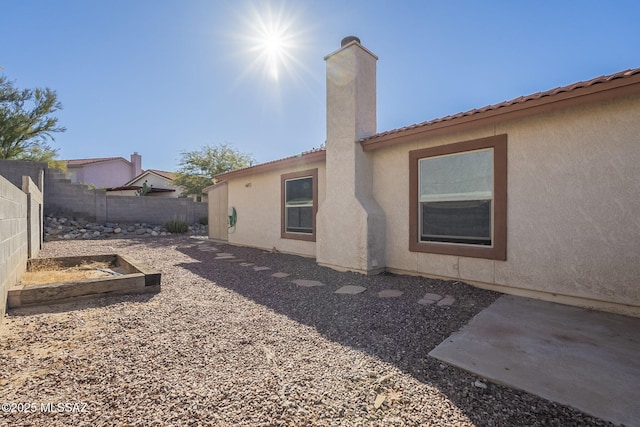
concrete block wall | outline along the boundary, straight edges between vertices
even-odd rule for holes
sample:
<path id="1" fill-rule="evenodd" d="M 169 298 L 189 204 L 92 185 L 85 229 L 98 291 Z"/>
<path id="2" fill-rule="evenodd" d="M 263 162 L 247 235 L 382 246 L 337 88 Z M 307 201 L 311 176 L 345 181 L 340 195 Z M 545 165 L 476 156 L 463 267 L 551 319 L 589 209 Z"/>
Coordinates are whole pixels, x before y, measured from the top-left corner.
<path id="1" fill-rule="evenodd" d="M 44 174 L 48 167 L 47 162 L 36 162 L 12 160 L 0 160 L 0 175 L 1 175 L 15 186 L 21 189 L 22 185 L 22 176 L 28 176 L 36 184 L 40 191 L 44 191 Z"/>
<path id="2" fill-rule="evenodd" d="M 48 170 L 45 176 L 45 194 L 44 198 L 45 206 L 45 214 L 54 213 L 67 213 L 76 216 L 94 219 L 101 216 L 97 214 L 97 205 L 96 198 L 106 197 L 106 190 L 93 190 L 85 185 L 72 183 L 64 174 L 58 171 Z"/>
<path id="3" fill-rule="evenodd" d="M 43 194 L 29 176 L 23 176 L 22 181 L 22 190 L 27 196 L 27 226 L 28 248 L 28 257 L 32 258 L 36 257 L 41 249 L 44 235 L 43 224 Z"/>
<path id="4" fill-rule="evenodd" d="M 48 168 L 45 162 L 30 162 L 10 160 L 0 160 L 0 174 L 17 187 L 22 187 L 22 176 L 29 176 L 42 193 L 44 205 L 43 215 L 61 213 L 84 218 L 98 222 L 146 223 L 161 224 L 170 219 L 177 219 L 192 223 L 207 217 L 207 203 L 199 202 L 184 198 L 169 198 L 114 196 L 107 197 L 105 189 L 92 189 L 85 185 L 72 183 L 63 172 Z"/>
<path id="5" fill-rule="evenodd" d="M 191 199 L 185 198 L 174 198 L 170 199 L 166 198 L 119 196 L 111 196 L 106 199 L 106 220 L 110 222 L 116 222 L 129 223 L 144 222 L 154 224 L 161 224 L 169 220 L 180 220 L 189 223 L 197 222 L 200 218 L 207 217 L 207 203 L 195 202 Z"/>
<path id="6" fill-rule="evenodd" d="M 25 271 L 28 257 L 28 230 L 27 217 L 28 206 L 27 195 L 7 179 L 0 175 L 0 323 L 4 317 L 8 289 L 20 280 Z"/>

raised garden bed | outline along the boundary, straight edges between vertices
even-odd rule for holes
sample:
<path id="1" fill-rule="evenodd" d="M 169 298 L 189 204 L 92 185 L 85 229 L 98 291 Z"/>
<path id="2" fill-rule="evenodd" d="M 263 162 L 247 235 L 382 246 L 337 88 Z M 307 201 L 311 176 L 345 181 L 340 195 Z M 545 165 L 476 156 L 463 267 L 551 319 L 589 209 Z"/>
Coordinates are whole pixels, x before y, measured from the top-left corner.
<path id="1" fill-rule="evenodd" d="M 161 274 L 127 256 L 116 254 L 96 255 L 32 259 L 28 261 L 27 271 L 22 282 L 8 290 L 8 307 L 12 308 L 25 306 L 44 305 L 74 301 L 81 298 L 128 294 L 154 293 L 160 291 Z"/>

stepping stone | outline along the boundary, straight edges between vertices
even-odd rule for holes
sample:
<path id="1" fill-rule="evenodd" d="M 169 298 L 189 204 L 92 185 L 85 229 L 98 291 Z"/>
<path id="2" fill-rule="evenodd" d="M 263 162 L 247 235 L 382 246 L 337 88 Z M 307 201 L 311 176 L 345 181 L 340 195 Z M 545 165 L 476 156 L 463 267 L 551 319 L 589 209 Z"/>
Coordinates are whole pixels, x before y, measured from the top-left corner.
<path id="1" fill-rule="evenodd" d="M 444 298 L 437 303 L 437 305 L 442 306 L 449 306 L 451 305 L 455 302 L 455 298 L 451 297 L 453 296 L 446 295 L 445 298 Z"/>
<path id="2" fill-rule="evenodd" d="M 302 279 L 298 279 L 291 282 L 296 284 L 299 286 L 306 287 L 310 287 L 323 286 L 325 285 L 321 282 L 313 280 Z"/>
<path id="3" fill-rule="evenodd" d="M 200 246 L 199 245 L 198 250 L 203 251 L 218 251 L 218 249 L 214 247 Z"/>
<path id="4" fill-rule="evenodd" d="M 336 294 L 358 294 L 363 292 L 367 289 L 365 287 L 354 285 L 347 285 L 342 287 L 335 291 Z"/>
<path id="5" fill-rule="evenodd" d="M 233 254 L 229 253 L 220 253 L 216 255 L 219 257 L 230 256 L 234 256 Z"/>
<path id="6" fill-rule="evenodd" d="M 433 301 L 437 301 L 441 300 L 443 297 L 437 294 L 432 293 L 428 293 L 421 299 Z"/>
<path id="7" fill-rule="evenodd" d="M 218 256 L 214 259 L 217 260 L 226 260 L 233 259 L 236 257 L 232 255 L 227 255 L 225 256 Z"/>
<path id="8" fill-rule="evenodd" d="M 289 275 L 289 274 L 281 272 L 277 272 L 273 274 L 272 273 L 272 277 L 281 278 L 288 277 Z"/>
<path id="9" fill-rule="evenodd" d="M 398 297 L 402 295 L 403 293 L 402 291 L 393 289 L 388 289 L 378 292 L 378 297 L 383 298 L 389 298 Z"/>
<path id="10" fill-rule="evenodd" d="M 256 267 L 252 268 L 256 271 L 260 271 L 269 270 L 271 269 L 269 267 L 259 266 L 260 267 Z"/>
<path id="11" fill-rule="evenodd" d="M 417 301 L 417 302 L 422 305 L 430 305 L 435 303 L 437 301 L 426 299 L 421 299 Z"/>
<path id="12" fill-rule="evenodd" d="M 253 266 L 255 264 L 247 262 L 243 262 L 238 265 L 245 267 Z"/>

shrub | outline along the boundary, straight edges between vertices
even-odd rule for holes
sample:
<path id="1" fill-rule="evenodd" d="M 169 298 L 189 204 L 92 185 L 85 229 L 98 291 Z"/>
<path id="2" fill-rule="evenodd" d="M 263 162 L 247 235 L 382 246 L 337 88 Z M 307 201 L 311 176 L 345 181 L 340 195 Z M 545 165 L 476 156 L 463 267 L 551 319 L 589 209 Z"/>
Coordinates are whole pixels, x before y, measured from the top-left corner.
<path id="1" fill-rule="evenodd" d="M 186 233 L 188 230 L 188 225 L 186 222 L 178 220 L 168 220 L 164 225 L 167 231 L 171 233 Z"/>

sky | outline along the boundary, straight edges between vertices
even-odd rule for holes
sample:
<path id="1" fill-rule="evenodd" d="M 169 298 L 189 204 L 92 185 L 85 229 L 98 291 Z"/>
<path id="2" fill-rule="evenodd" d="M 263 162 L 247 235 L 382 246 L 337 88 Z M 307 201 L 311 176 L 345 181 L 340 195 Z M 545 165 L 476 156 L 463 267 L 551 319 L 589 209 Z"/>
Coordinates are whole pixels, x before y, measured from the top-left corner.
<path id="1" fill-rule="evenodd" d="M 339 49 L 343 37 L 354 35 L 377 57 L 377 132 L 406 126 L 640 66 L 638 39 L 640 4 L 637 0 L 600 1 L 582 0 L 493 1 L 453 0 L 313 0 L 265 1 L 221 0 L 0 0 L 0 72 L 20 88 L 48 87 L 55 90 L 64 109 L 55 113 L 67 131 L 56 135 L 52 145 L 63 159 L 125 157 L 136 151 L 142 155 L 142 169 L 178 170 L 183 153 L 210 145 L 227 144 L 263 163 L 320 147 L 326 140 L 326 113 L 325 56 Z"/>

